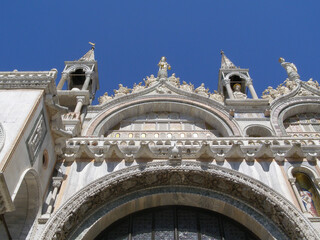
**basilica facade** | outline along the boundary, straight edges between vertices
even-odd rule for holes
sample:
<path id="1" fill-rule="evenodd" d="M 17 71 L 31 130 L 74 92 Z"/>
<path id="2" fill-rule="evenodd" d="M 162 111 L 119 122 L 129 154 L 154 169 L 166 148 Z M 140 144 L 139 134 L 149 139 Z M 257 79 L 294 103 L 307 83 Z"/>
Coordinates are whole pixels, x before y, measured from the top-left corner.
<path id="1" fill-rule="evenodd" d="M 57 70 L 28 72 L 14 71 L 0 73 L 0 239 L 112 239 L 300 239 L 320 239 L 320 170 L 319 166 L 320 146 L 320 87 L 317 81 L 301 79 L 295 65 L 280 58 L 278 67 L 283 67 L 289 77 L 276 87 L 267 87 L 260 98 L 256 92 L 248 69 L 237 67 L 221 51 L 221 66 L 219 70 L 217 89 L 212 92 L 203 84 L 196 86 L 179 79 L 174 73 L 170 74 L 171 66 L 163 56 L 158 63 L 159 73 L 147 77 L 130 88 L 121 84 L 112 94 L 106 93 L 98 98 L 98 106 L 92 103 L 99 88 L 98 66 L 95 59 L 93 46 L 83 57 L 75 61 L 66 61 L 64 71 L 59 75 Z"/>

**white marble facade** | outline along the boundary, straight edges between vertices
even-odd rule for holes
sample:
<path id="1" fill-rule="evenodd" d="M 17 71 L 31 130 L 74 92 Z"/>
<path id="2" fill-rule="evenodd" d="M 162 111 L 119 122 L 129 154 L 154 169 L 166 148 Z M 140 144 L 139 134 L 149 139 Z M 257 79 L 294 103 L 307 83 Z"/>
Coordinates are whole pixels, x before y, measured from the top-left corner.
<path id="1" fill-rule="evenodd" d="M 320 211 L 320 170 L 319 166 L 320 122 L 320 90 L 316 81 L 299 79 L 295 68 L 290 68 L 290 77 L 277 88 L 268 87 L 261 98 L 257 97 L 252 80 L 247 69 L 237 68 L 222 52 L 222 61 L 217 84 L 218 90 L 211 91 L 203 84 L 198 86 L 182 81 L 174 74 L 168 78 L 170 67 L 165 57 L 160 58 L 158 77 L 152 75 L 134 86 L 119 86 L 114 95 L 105 94 L 99 98 L 99 105 L 91 104 L 99 85 L 98 73 L 93 48 L 85 56 L 76 61 L 67 62 L 57 88 L 55 82 L 57 71 L 53 69 L 47 72 L 0 72 L 0 208 L 1 212 L 0 239 L 9 239 L 8 235 L 15 239 L 94 239 L 114 222 L 135 212 L 149 208 L 170 205 L 184 205 L 198 207 L 224 215 L 239 223 L 259 239 L 319 239 Z M 298 176 L 307 176 L 309 182 L 303 185 Z M 292 66 L 281 59 L 282 66 Z M 311 202 L 306 203 L 306 190 Z"/>

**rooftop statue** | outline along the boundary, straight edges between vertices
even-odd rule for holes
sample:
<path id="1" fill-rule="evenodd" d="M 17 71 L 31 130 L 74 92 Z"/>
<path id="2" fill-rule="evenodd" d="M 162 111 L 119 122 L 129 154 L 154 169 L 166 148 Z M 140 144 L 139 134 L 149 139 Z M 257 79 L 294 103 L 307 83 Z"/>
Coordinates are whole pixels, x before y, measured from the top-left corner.
<path id="1" fill-rule="evenodd" d="M 159 68 L 158 75 L 158 79 L 165 78 L 167 78 L 168 75 L 167 70 L 171 70 L 171 66 L 166 62 L 166 57 L 162 56 L 158 64 Z"/>
<path id="2" fill-rule="evenodd" d="M 239 84 L 235 84 L 233 87 L 234 90 L 233 94 L 235 99 L 247 99 L 247 95 L 243 93 L 240 91 L 241 87 L 241 85 Z"/>
<path id="3" fill-rule="evenodd" d="M 197 88 L 196 87 L 195 92 L 203 96 L 204 96 L 208 97 L 209 93 L 209 89 L 207 87 L 207 90 L 204 86 L 204 83 L 200 83 L 202 84 Z"/>
<path id="4" fill-rule="evenodd" d="M 129 93 L 130 93 L 130 89 L 126 87 L 125 87 L 121 84 L 117 85 L 119 86 L 119 89 L 118 90 L 114 90 L 115 96 L 116 97 L 123 96 Z"/>
<path id="5" fill-rule="evenodd" d="M 142 86 L 142 82 L 141 82 L 138 84 L 134 83 L 133 90 L 132 88 L 132 93 L 140 91 L 146 88 L 144 87 L 146 86 Z"/>
<path id="6" fill-rule="evenodd" d="M 104 94 L 104 95 L 99 97 L 98 99 L 99 103 L 100 104 L 104 104 L 102 103 L 107 102 L 111 100 L 112 100 L 112 96 L 109 96 L 107 92 L 105 93 Z"/>
<path id="7" fill-rule="evenodd" d="M 180 88 L 188 92 L 193 92 L 194 88 L 194 85 L 190 83 L 188 85 L 184 80 L 181 86 L 180 84 Z"/>
<path id="8" fill-rule="evenodd" d="M 279 61 L 281 65 L 287 72 L 287 74 L 289 78 L 289 80 L 293 81 L 295 80 L 299 80 L 300 78 L 299 73 L 298 75 L 298 71 L 295 65 L 295 64 L 287 62 L 285 62 L 285 59 L 281 57 L 280 56 Z"/>
<path id="9" fill-rule="evenodd" d="M 220 93 L 215 90 L 214 91 L 213 95 L 211 92 L 210 97 L 210 98 L 216 101 L 220 102 L 224 102 L 224 96 Z"/>
<path id="10" fill-rule="evenodd" d="M 180 83 L 180 78 L 178 78 L 174 75 L 176 74 L 174 72 L 171 77 L 170 75 L 169 79 L 168 77 L 169 83 L 170 83 L 176 87 L 179 87 Z"/>
<path id="11" fill-rule="evenodd" d="M 146 87 L 150 87 L 155 84 L 157 79 L 155 78 L 153 74 L 151 74 L 149 78 L 147 75 L 146 79 L 147 77 L 147 80 L 143 79 L 145 83 Z"/>

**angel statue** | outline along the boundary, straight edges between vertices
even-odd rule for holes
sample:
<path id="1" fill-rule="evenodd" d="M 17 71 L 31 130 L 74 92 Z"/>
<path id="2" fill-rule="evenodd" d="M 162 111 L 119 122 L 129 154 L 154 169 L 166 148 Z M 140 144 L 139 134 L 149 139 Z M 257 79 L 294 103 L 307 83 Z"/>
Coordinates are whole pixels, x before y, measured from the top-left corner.
<path id="1" fill-rule="evenodd" d="M 166 62 L 166 57 L 162 56 L 158 64 L 159 68 L 158 75 L 157 77 L 160 79 L 163 78 L 167 78 L 168 75 L 167 70 L 171 70 L 171 66 Z"/>
<path id="2" fill-rule="evenodd" d="M 280 63 L 283 68 L 287 71 L 287 75 L 288 75 L 290 81 L 292 81 L 299 80 L 300 78 L 299 73 L 298 75 L 298 71 L 295 65 L 295 64 L 287 62 L 285 62 L 285 59 L 281 57 L 280 56 L 279 61 Z"/>

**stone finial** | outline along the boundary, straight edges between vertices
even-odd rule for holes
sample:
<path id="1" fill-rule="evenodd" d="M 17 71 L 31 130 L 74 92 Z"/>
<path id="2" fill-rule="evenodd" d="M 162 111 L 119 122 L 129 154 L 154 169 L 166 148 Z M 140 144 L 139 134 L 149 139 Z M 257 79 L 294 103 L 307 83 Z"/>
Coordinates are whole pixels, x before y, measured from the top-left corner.
<path id="1" fill-rule="evenodd" d="M 84 56 L 79 59 L 79 61 L 95 61 L 94 51 L 95 47 L 95 43 L 90 42 L 88 43 L 92 46 L 91 48 Z"/>
<path id="2" fill-rule="evenodd" d="M 231 61 L 231 60 L 227 58 L 222 50 L 221 51 L 221 69 L 233 69 L 237 68 Z"/>

